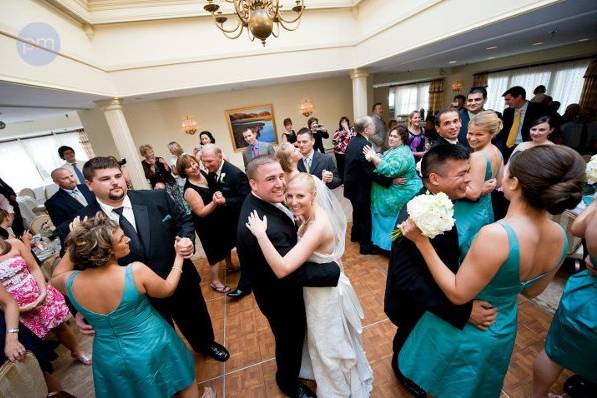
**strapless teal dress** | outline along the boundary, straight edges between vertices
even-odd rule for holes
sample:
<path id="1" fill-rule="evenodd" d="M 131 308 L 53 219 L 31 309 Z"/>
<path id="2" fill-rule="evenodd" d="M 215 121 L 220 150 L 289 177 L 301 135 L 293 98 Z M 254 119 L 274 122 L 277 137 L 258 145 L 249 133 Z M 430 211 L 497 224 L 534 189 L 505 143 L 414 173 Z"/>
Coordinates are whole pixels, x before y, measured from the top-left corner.
<path id="1" fill-rule="evenodd" d="M 472 243 L 474 237 L 482 227 L 495 221 L 491 199 L 491 194 L 484 194 L 477 201 L 473 201 L 466 199 L 462 199 L 454 201 L 454 217 L 456 221 L 461 259 L 464 259 Z M 492 178 L 491 158 L 486 153 L 482 152 L 486 159 L 486 170 L 484 182 Z"/>
<path id="2" fill-rule="evenodd" d="M 520 250 L 518 240 L 513 230 L 507 223 L 499 222 L 507 233 L 509 241 L 509 255 L 492 280 L 479 294 L 477 299 L 489 301 L 498 311 L 495 323 L 484 332 L 469 324 L 459 330 L 430 312 L 425 313 L 409 336 L 399 355 L 399 366 L 403 374 L 437 398 L 445 397 L 474 398 L 494 398 L 499 397 L 510 360 L 515 340 L 517 325 L 518 294 L 533 283 L 545 276 L 547 272 L 527 282 L 521 282 L 519 278 Z M 563 229 L 564 243 L 559 261 L 556 267 L 560 265 L 568 251 L 568 243 Z"/>
<path id="3" fill-rule="evenodd" d="M 93 343 L 93 377 L 96 396 L 100 398 L 130 397 L 157 398 L 172 397 L 175 393 L 188 387 L 195 380 L 195 367 L 191 354 L 174 330 L 159 314 L 152 306 L 146 296 L 139 293 L 134 283 L 131 265 L 127 265 L 125 271 L 124 289 L 121 301 L 117 308 L 108 314 L 100 314 L 87 310 L 76 301 L 72 291 L 72 284 L 79 271 L 73 272 L 67 282 L 68 296 L 75 307 L 94 328 L 96 332 Z"/>
<path id="4" fill-rule="evenodd" d="M 547 354 L 553 361 L 597 384 L 597 277 L 591 275 L 587 269 L 570 277 L 565 286 L 559 306 L 555 314 L 547 336 L 545 350 Z M 591 263 L 597 267 L 597 258 L 591 256 Z"/>

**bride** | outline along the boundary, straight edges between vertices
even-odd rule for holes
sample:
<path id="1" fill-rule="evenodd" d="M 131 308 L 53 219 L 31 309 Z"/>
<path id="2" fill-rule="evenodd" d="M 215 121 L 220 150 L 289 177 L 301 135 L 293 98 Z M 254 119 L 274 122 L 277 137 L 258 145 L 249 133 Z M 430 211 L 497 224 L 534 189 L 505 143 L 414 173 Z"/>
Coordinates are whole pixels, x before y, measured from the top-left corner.
<path id="1" fill-rule="evenodd" d="M 307 324 L 307 336 L 304 348 L 300 377 L 315 380 L 317 384 L 317 395 L 324 397 L 368 397 L 372 389 L 373 375 L 362 347 L 361 337 L 363 312 L 355 292 L 346 275 L 342 271 L 337 287 L 303 287 Z M 257 239 L 266 260 L 278 278 L 286 277 L 307 261 L 322 263 L 334 261 L 341 265 L 340 260 L 344 252 L 346 221 L 342 208 L 329 189 L 318 179 L 308 174 L 296 171 L 297 156 L 292 156 L 292 150 L 282 146 L 276 155 L 280 160 L 281 154 L 286 149 L 288 163 L 280 162 L 290 181 L 287 186 L 286 201 L 296 218 L 302 220 L 298 231 L 299 241 L 284 257 L 279 254 L 265 233 L 267 228 L 267 218 L 260 219 L 255 212 L 249 216 L 247 227 Z"/>

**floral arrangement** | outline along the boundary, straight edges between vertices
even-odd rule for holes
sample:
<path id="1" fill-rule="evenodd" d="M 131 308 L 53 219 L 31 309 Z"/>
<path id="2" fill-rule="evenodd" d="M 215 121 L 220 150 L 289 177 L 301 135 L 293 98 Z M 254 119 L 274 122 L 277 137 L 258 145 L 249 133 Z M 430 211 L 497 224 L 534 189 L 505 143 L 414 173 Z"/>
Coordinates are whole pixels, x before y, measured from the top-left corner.
<path id="1" fill-rule="evenodd" d="M 407 203 L 407 212 L 410 218 L 421 231 L 423 235 L 431 239 L 452 229 L 455 221 L 453 217 L 453 203 L 445 193 L 441 192 L 434 194 L 430 194 L 427 190 L 427 194 L 416 196 Z M 392 231 L 392 241 L 402 236 L 400 230 L 397 228 Z"/>
<path id="2" fill-rule="evenodd" d="M 597 183 L 597 155 L 594 155 L 587 164 L 586 169 L 586 174 L 587 182 L 589 185 L 593 185 Z"/>

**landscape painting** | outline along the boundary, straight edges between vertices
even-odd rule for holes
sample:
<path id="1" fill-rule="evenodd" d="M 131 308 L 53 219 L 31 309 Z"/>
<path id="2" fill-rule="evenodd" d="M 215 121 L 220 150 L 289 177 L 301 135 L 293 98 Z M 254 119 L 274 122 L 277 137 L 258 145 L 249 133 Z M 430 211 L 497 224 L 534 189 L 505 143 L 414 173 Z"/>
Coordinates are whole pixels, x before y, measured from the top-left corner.
<path id="1" fill-rule="evenodd" d="M 243 138 L 243 132 L 251 128 L 257 135 L 259 141 L 275 144 L 277 143 L 277 135 L 275 127 L 276 126 L 274 116 L 273 105 L 267 104 L 229 110 L 225 111 L 225 115 L 230 133 L 234 151 L 237 152 L 243 150 L 247 145 Z"/>

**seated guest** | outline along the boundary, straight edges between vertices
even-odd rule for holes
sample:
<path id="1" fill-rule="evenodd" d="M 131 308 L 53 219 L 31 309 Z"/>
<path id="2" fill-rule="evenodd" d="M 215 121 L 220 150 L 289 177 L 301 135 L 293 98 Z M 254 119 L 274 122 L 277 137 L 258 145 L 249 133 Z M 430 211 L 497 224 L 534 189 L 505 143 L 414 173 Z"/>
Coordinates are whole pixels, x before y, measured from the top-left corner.
<path id="1" fill-rule="evenodd" d="M 329 138 L 329 134 L 327 129 L 322 125 L 319 124 L 318 118 L 314 117 L 310 117 L 307 122 L 307 127 L 312 133 L 315 140 L 314 146 L 314 150 L 325 154 L 325 149 L 323 145 L 323 138 Z"/>
<path id="2" fill-rule="evenodd" d="M 282 138 L 281 142 L 283 143 L 287 143 L 294 144 L 296 141 L 296 134 L 293 128 L 292 120 L 289 118 L 285 118 L 283 122 L 284 130 L 282 133 Z"/>
<path id="3" fill-rule="evenodd" d="M 117 261 L 130 253 L 129 240 L 120 227 L 100 211 L 94 218 L 74 221 L 72 230 L 67 239 L 67 252 L 55 270 L 51 283 L 69 297 L 72 303 L 96 331 L 93 344 L 94 362 L 92 367 L 96 397 L 139 396 L 170 397 L 178 393 L 183 397 L 199 397 L 193 357 L 175 331 L 152 306 L 146 296 L 161 298 L 170 296 L 174 293 L 181 277 L 184 258 L 178 244 L 174 261 L 165 279 L 157 275 L 143 263 L 135 261 L 122 268 Z M 75 264 L 81 271 L 72 271 Z"/>
<path id="4" fill-rule="evenodd" d="M 495 139 L 495 143 L 502 153 L 506 162 L 517 144 L 530 140 L 529 131 L 532 123 L 541 116 L 550 114 L 547 107 L 542 104 L 526 101 L 526 90 L 519 86 L 514 86 L 509 89 L 502 95 L 508 108 L 505 109 L 503 115 L 503 129 Z"/>
<path id="5" fill-rule="evenodd" d="M 77 161 L 74 149 L 68 146 L 62 146 L 58 148 L 58 154 L 60 158 L 66 161 L 65 165 L 60 166 L 64 168 L 71 171 L 76 178 L 76 184 L 84 184 L 84 179 L 82 171 L 85 161 Z"/>
<path id="6" fill-rule="evenodd" d="M 75 335 L 66 322 L 71 315 L 63 297 L 52 285 L 47 284 L 41 270 L 34 259 L 29 248 L 22 242 L 16 239 L 0 239 L 0 282 L 4 287 L 17 302 L 19 306 L 20 316 L 20 322 L 40 338 L 44 338 L 51 330 L 55 333 L 59 341 L 71 352 L 71 356 L 86 365 L 91 365 L 91 359 L 83 353 Z"/>
<path id="7" fill-rule="evenodd" d="M 86 206 L 91 202 L 95 201 L 95 197 L 89 190 L 85 184 L 77 184 L 75 177 L 71 171 L 62 167 L 52 171 L 51 176 L 54 182 L 60 189 L 49 199 L 45 202 L 45 206 L 51 219 L 53 224 L 57 227 L 61 226 L 64 222 L 70 222 L 76 215 L 79 210 Z"/>
<path id="8" fill-rule="evenodd" d="M 466 303 L 475 298 L 486 300 L 498 310 L 495 322 L 485 331 L 466 325 L 461 331 L 429 311 L 420 319 L 399 354 L 399 365 L 402 373 L 436 397 L 499 397 L 516 338 L 518 295 L 522 291 L 527 297 L 535 297 L 545 289 L 566 257 L 568 246 L 565 230 L 548 218 L 547 213 L 558 214 L 577 205 L 581 199 L 585 165 L 581 156 L 569 148 L 553 145 L 532 148 L 515 157 L 505 171 L 501 185 L 510 204 L 506 218 L 482 228 L 457 271 L 448 267 L 438 255 L 428 238 L 423 236 L 411 219 L 399 224 L 404 239 L 411 240 L 422 255 L 431 274 L 441 289 L 454 304 Z"/>
<path id="9" fill-rule="evenodd" d="M 417 163 L 420 160 L 424 154 L 427 148 L 428 144 L 424 131 L 423 127 L 420 125 L 421 121 L 420 111 L 414 111 L 409 114 L 407 125 L 408 137 L 408 141 L 403 142 L 408 145 L 414 156 Z"/>
<path id="10" fill-rule="evenodd" d="M 344 175 L 345 153 L 348 144 L 355 134 L 353 129 L 350 127 L 350 123 L 349 119 L 345 116 L 340 118 L 338 130 L 336 130 L 332 138 L 332 142 L 334 146 L 334 153 L 339 177 L 341 181 Z"/>
<path id="11" fill-rule="evenodd" d="M 422 185 L 420 178 L 416 174 L 415 160 L 410 148 L 407 144 L 409 133 L 405 126 L 400 126 L 396 129 L 391 130 L 388 136 L 389 148 L 380 158 L 371 147 L 365 145 L 364 150 L 365 155 L 375 166 L 375 173 L 391 178 L 404 178 L 404 184 L 385 187 L 373 181 L 371 191 L 372 235 L 372 243 L 389 253 L 392 244 L 391 235 L 397 215 L 405 204 L 421 189 Z"/>
<path id="12" fill-rule="evenodd" d="M 571 276 L 567 282 L 546 339 L 545 349 L 539 354 L 534 363 L 533 392 L 531 397 L 536 398 L 548 397 L 548 392 L 550 388 L 557 379 L 564 368 L 568 369 L 577 374 L 572 379 L 587 385 L 593 384 L 592 394 L 587 391 L 586 396 L 594 396 L 597 391 L 597 362 L 595 354 L 597 349 L 597 202 L 593 202 L 572 224 L 571 230 L 573 234 L 582 238 L 586 241 L 588 252 L 585 262 L 587 269 Z"/>
<path id="13" fill-rule="evenodd" d="M 540 117 L 532 123 L 529 132 L 532 141 L 526 141 L 516 146 L 511 155 L 511 157 L 515 156 L 519 152 L 533 147 L 539 145 L 552 145 L 554 144 L 549 138 L 552 133 L 553 133 L 555 128 L 551 124 L 551 119 L 549 115 Z"/>
<path id="14" fill-rule="evenodd" d="M 473 151 L 470 158 L 470 180 L 464 198 L 455 202 L 454 207 L 454 216 L 458 224 L 458 231 L 459 245 L 462 257 L 467 253 L 473 238 L 483 226 L 494 222 L 494 216 L 491 197 L 491 192 L 499 185 L 496 181 L 501 180 L 501 174 L 503 166 L 503 161 L 500 151 L 490 142 L 502 129 L 502 123 L 494 111 L 484 111 L 475 115 L 469 123 L 467 135 L 469 146 Z"/>
<path id="15" fill-rule="evenodd" d="M 426 268 L 421 254 L 410 240 L 403 238 L 395 240 L 392 244 L 383 309 L 390 319 L 398 328 L 393 341 L 392 369 L 400 382 L 416 397 L 425 397 L 425 391 L 400 373 L 398 356 L 406 340 L 418 321 L 426 311 L 430 311 L 460 330 L 469 322 L 476 327 L 484 330 L 494 321 L 496 313 L 487 302 L 474 300 L 456 305 L 452 303 L 440 289 Z M 470 178 L 468 173 L 469 165 L 469 152 L 463 146 L 445 144 L 433 146 L 424 156 L 421 165 L 424 186 L 418 194 L 424 194 L 428 191 L 433 194 L 444 192 L 452 201 L 464 197 Z M 431 243 L 437 251 L 440 258 L 454 271 L 458 270 L 459 262 L 457 225 L 451 230 L 432 239 Z M 403 205 L 395 225 L 399 225 L 408 218 L 407 207 Z"/>
<path id="16" fill-rule="evenodd" d="M 3 195 L 8 201 L 10 205 L 13 209 L 14 219 L 13 224 L 13 228 L 14 232 L 17 237 L 22 235 L 24 231 L 24 225 L 17 200 L 17 196 L 14 190 L 4 181 L 0 177 L 0 195 Z"/>
<path id="17" fill-rule="evenodd" d="M 231 268 L 230 252 L 234 246 L 235 238 L 234 228 L 227 228 L 224 222 L 225 212 L 220 206 L 225 204 L 225 199 L 220 191 L 213 192 L 209 186 L 206 173 L 200 170 L 199 163 L 195 157 L 184 153 L 177 161 L 178 174 L 187 180 L 184 187 L 184 197 L 191 209 L 196 232 L 200 239 L 210 266 L 211 281 L 210 287 L 219 293 L 227 293 L 231 289 L 222 283 L 219 277 L 220 262 L 225 260 Z"/>
<path id="18" fill-rule="evenodd" d="M 326 184 L 328 188 L 333 189 L 342 184 L 342 181 L 338 174 L 337 168 L 332 158 L 329 154 L 322 153 L 314 150 L 315 139 L 311 130 L 304 128 L 297 133 L 297 144 L 300 152 L 303 157 L 298 164 L 298 170 L 301 172 L 306 172 L 315 176 L 320 179 Z"/>
<path id="19" fill-rule="evenodd" d="M 0 311 L 0 341 L 5 344 L 0 350 L 0 366 L 4 364 L 7 360 L 13 362 L 21 360 L 25 357 L 26 350 L 32 352 L 39 364 L 44 376 L 49 394 L 55 394 L 61 391 L 60 381 L 52 375 L 53 369 L 51 361 L 55 360 L 58 356 L 50 346 L 50 344 L 42 340 L 34 334 L 25 326 L 19 323 L 19 308 L 17 303 L 1 284 L 0 286 L 0 306 L 2 311 Z"/>
<path id="20" fill-rule="evenodd" d="M 344 196 L 351 201 L 353 211 L 353 220 L 351 234 L 351 240 L 360 242 L 360 254 L 379 254 L 379 249 L 375 247 L 371 240 L 372 225 L 371 214 L 371 188 L 373 180 L 383 186 L 388 187 L 394 183 L 400 183 L 393 179 L 374 172 L 375 167 L 366 159 L 362 149 L 366 146 L 372 146 L 372 142 L 368 140 L 375 132 L 374 120 L 369 116 L 363 116 L 355 122 L 354 128 L 357 135 L 351 139 L 346 151 L 346 159 L 344 181 Z"/>
<path id="21" fill-rule="evenodd" d="M 150 145 L 144 144 L 146 145 L 141 145 L 139 149 L 141 156 L 143 156 L 142 165 L 144 170 L 145 176 L 149 181 L 152 188 L 155 189 L 165 190 L 170 197 L 174 202 L 178 209 L 185 213 L 184 200 L 176 182 L 171 173 L 171 169 L 167 162 L 162 158 L 156 156 L 153 149 Z"/>
<path id="22" fill-rule="evenodd" d="M 245 169 L 251 160 L 258 156 L 265 155 L 270 155 L 274 153 L 274 150 L 271 144 L 259 141 L 258 141 L 256 133 L 252 129 L 248 128 L 243 133 L 243 138 L 248 145 L 248 147 L 244 150 L 243 155 L 243 160 Z"/>

